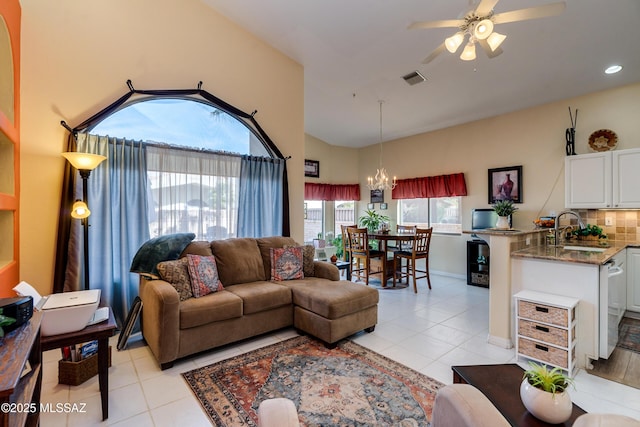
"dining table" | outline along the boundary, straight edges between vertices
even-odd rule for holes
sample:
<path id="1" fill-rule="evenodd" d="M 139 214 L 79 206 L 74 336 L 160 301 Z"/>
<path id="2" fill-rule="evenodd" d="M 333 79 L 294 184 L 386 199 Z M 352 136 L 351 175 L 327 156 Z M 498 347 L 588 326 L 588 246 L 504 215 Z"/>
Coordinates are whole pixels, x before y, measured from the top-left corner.
<path id="1" fill-rule="evenodd" d="M 376 240 L 380 242 L 379 246 L 379 250 L 387 254 L 388 250 L 388 242 L 395 242 L 399 244 L 415 241 L 415 233 L 398 233 L 375 231 L 373 232 L 368 232 L 368 240 Z M 384 279 L 382 281 L 382 287 L 386 287 L 386 282 L 393 277 L 393 259 L 389 260 L 388 261 L 385 256 L 385 262 L 382 262 L 382 275 Z M 404 245 L 410 250 L 411 245 Z"/>

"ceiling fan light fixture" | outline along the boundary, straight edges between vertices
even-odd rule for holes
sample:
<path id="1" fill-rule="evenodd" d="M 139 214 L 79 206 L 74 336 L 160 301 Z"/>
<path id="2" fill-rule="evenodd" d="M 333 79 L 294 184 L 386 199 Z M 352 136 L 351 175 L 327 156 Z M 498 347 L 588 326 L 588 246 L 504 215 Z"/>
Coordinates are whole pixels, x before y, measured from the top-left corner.
<path id="1" fill-rule="evenodd" d="M 473 34 L 476 39 L 481 40 L 487 39 L 491 35 L 493 31 L 494 26 L 493 22 L 489 19 L 484 19 L 474 24 L 475 25 L 473 29 Z"/>
<path id="2" fill-rule="evenodd" d="M 471 41 L 469 41 L 465 47 L 461 55 L 460 54 L 460 59 L 466 61 L 470 61 L 476 59 L 476 50 L 475 45 L 476 44 Z"/>
<path id="3" fill-rule="evenodd" d="M 488 43 L 492 51 L 495 51 L 502 43 L 506 38 L 506 35 L 501 34 L 496 32 L 492 32 L 487 39 L 487 43 Z"/>
<path id="4" fill-rule="evenodd" d="M 447 50 L 451 53 L 455 53 L 458 49 L 462 43 L 464 39 L 464 33 L 462 32 L 458 32 L 452 36 L 445 39 L 445 45 Z"/>

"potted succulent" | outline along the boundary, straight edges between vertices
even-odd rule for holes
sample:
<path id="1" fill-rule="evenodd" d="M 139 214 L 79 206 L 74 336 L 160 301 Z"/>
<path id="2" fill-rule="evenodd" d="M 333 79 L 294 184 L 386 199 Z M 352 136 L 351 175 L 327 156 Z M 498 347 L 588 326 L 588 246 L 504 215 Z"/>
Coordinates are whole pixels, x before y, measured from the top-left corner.
<path id="1" fill-rule="evenodd" d="M 571 416 L 572 410 L 572 401 L 566 389 L 573 383 L 573 379 L 564 374 L 562 369 L 558 367 L 549 368 L 547 365 L 530 362 L 530 368 L 524 372 L 523 379 L 520 389 L 521 398 L 524 405 L 530 413 L 540 420 L 553 424 L 557 424 L 565 422 Z"/>
<path id="2" fill-rule="evenodd" d="M 501 229 L 509 229 L 509 222 L 508 217 L 518 210 L 518 209 L 514 204 L 512 200 L 499 200 L 494 202 L 492 206 L 494 210 L 498 216 L 498 220 L 496 224 L 496 228 Z"/>

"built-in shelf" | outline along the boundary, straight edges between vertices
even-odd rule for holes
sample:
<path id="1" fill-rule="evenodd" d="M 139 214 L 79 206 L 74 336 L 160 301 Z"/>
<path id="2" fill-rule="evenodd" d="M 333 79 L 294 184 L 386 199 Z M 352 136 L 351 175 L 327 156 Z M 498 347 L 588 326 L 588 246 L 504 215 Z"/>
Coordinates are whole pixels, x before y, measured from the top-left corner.
<path id="1" fill-rule="evenodd" d="M 0 193 L 11 196 L 15 195 L 14 162 L 14 154 L 15 156 L 14 143 L 0 130 Z"/>
<path id="2" fill-rule="evenodd" d="M 9 265 L 14 259 L 14 251 L 13 253 L 14 246 L 13 241 L 14 243 L 14 211 L 0 211 L 0 236 L 3 236 L 0 240 L 0 269 L 1 269 Z"/>

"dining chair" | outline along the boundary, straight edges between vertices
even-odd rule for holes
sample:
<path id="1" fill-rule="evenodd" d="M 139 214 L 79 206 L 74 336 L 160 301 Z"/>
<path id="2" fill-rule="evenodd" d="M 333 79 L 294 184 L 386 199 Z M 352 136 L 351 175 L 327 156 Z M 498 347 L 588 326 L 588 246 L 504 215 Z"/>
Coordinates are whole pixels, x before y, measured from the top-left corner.
<path id="1" fill-rule="evenodd" d="M 355 261 L 355 268 L 352 267 L 352 277 L 356 277 L 361 281 L 364 274 L 366 286 L 370 285 L 369 284 L 370 268 L 372 259 L 379 259 L 383 262 L 386 262 L 386 253 L 382 251 L 370 249 L 369 244 L 367 228 L 348 227 L 347 232 L 349 243 L 351 260 Z M 384 280 L 383 276 L 384 270 L 379 271 L 372 274 L 380 274 L 381 278 L 381 282 L 384 286 Z M 362 267 L 361 260 L 364 264 Z"/>
<path id="2" fill-rule="evenodd" d="M 350 252 L 350 244 L 349 239 L 347 233 L 347 228 L 357 228 L 356 224 L 352 225 L 341 225 L 341 229 L 343 248 L 342 260 L 350 263 L 348 269 L 349 267 L 348 277 L 351 277 L 352 269 L 353 259 Z"/>
<path id="3" fill-rule="evenodd" d="M 395 287 L 398 276 L 401 280 L 406 277 L 408 283 L 409 276 L 413 276 L 413 281 L 414 293 L 417 293 L 417 279 L 426 277 L 429 289 L 432 289 L 429 274 L 429 249 L 433 228 L 424 229 L 416 228 L 415 237 L 413 241 L 411 250 L 401 250 L 394 252 L 393 271 L 394 269 L 393 282 L 393 286 Z M 398 259 L 402 263 L 402 259 L 406 259 L 408 263 L 406 272 L 398 271 L 397 265 Z M 420 259 L 425 259 L 425 270 L 419 270 L 416 263 Z M 419 277 L 418 273 L 425 273 Z"/>
<path id="4" fill-rule="evenodd" d="M 399 240 L 392 245 L 387 244 L 387 251 L 394 253 L 400 250 L 407 250 L 411 248 L 411 242 L 407 241 Z M 411 235 L 415 234 L 416 226 L 414 225 L 401 225 L 397 224 L 396 227 L 396 234 L 400 235 L 407 234 Z M 399 267 L 402 268 L 402 261 Z"/>

